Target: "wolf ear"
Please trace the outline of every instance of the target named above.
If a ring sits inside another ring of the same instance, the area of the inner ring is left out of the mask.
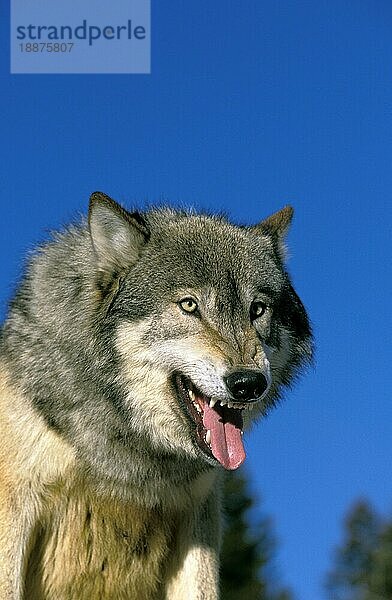
[[[131,266],[138,258],[141,250],[148,240],[149,232],[145,222],[139,213],[129,213],[113,200],[102,192],[94,192],[90,198],[88,222],[92,244],[97,260],[99,271],[109,279],[111,275],[119,274]]]
[[[285,238],[289,229],[293,217],[294,211],[291,206],[286,206],[255,226],[251,227],[251,230],[258,234],[266,234],[271,237],[281,259],[284,260],[286,256]]]

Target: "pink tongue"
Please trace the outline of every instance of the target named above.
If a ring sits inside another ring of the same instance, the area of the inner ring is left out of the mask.
[[[245,452],[242,440],[242,428],[243,424],[241,412],[237,409],[230,409],[226,407],[221,407],[217,405],[212,409],[206,401],[203,408],[203,424],[205,428],[211,432],[211,449],[214,456],[222,465],[226,469],[233,470],[239,467],[245,460]]]

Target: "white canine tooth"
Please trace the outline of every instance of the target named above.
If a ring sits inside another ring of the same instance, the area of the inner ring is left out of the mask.
[[[195,396],[193,390],[189,389],[188,392],[189,395],[192,400],[194,400]]]
[[[209,430],[207,430],[206,437],[205,439],[208,445],[209,444],[211,443],[211,431]]]
[[[221,400],[219,401],[221,406],[224,406],[228,403],[224,400]]]
[[[210,400],[209,405],[212,409],[214,407],[218,400],[218,398],[214,397],[213,396]]]

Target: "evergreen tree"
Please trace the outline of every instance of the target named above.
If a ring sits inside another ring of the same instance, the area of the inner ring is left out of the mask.
[[[345,523],[345,536],[342,546],[336,551],[334,568],[327,578],[327,588],[329,600],[392,600],[392,523],[382,521],[367,502],[362,501],[355,504],[349,513]]]
[[[370,571],[368,577],[368,590],[365,595],[365,600],[391,600],[392,596],[392,523],[385,523],[380,529],[376,547],[373,553]]]
[[[286,590],[276,590],[273,573],[273,558],[275,547],[271,523],[267,517],[260,518],[257,524],[253,526],[249,523],[248,512],[254,502],[248,492],[244,475],[235,472],[226,474],[224,494],[226,525],[221,557],[221,600],[291,600],[291,594]]]
[[[368,503],[364,501],[359,501],[353,506],[345,520],[345,538],[343,544],[336,552],[334,569],[327,578],[327,589],[331,600],[358,600],[364,598],[364,594],[368,586],[368,576],[372,568],[373,553],[377,542],[378,520],[374,512]]]

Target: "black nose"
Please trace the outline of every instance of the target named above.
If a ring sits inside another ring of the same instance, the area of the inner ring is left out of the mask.
[[[265,392],[268,387],[268,382],[264,374],[260,371],[247,369],[241,369],[232,373],[225,378],[226,385],[233,399],[237,401],[247,401],[258,398]]]

